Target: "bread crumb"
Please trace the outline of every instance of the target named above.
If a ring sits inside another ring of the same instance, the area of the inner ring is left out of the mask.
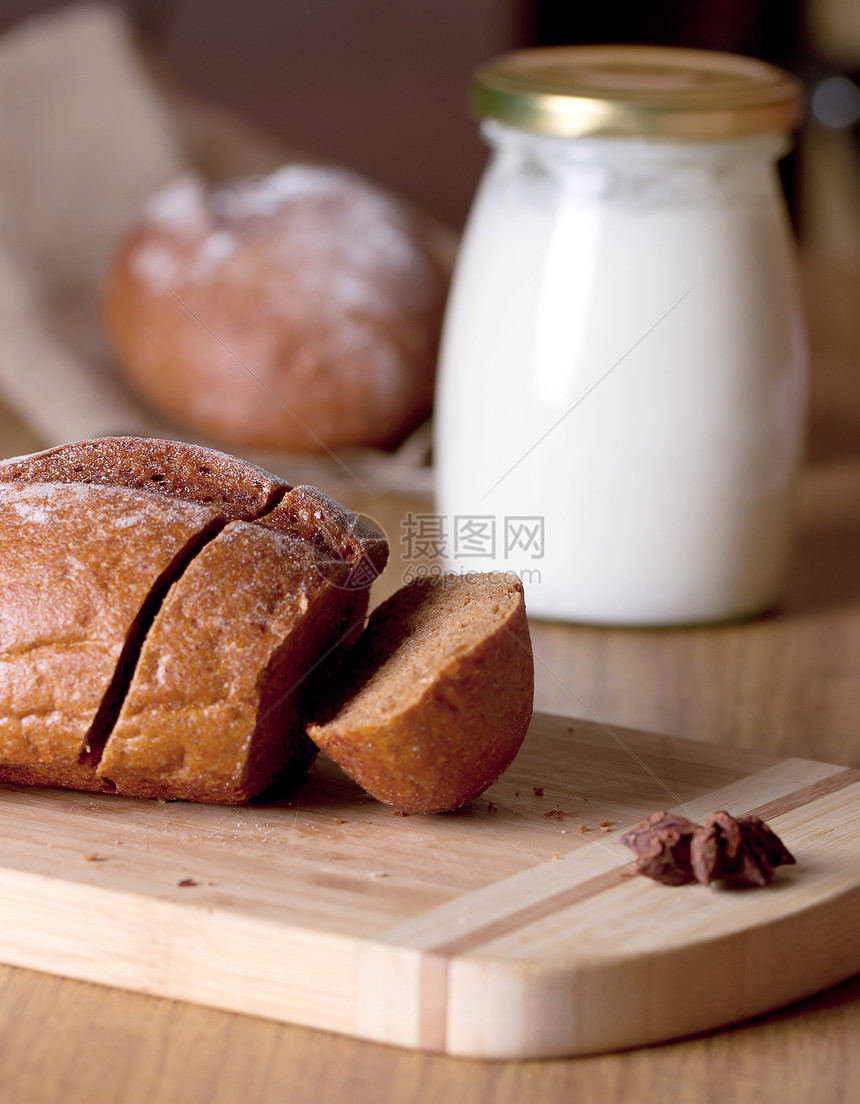
[[[177,884],[180,887],[193,887],[198,885],[199,883],[189,876],[180,880]]]
[[[390,814],[391,816],[400,817],[406,817],[410,815],[407,812],[398,810],[392,810]]]
[[[533,791],[534,795],[538,797],[544,797],[544,787],[534,786]]]
[[[597,825],[601,832],[605,833],[609,831],[611,826],[611,822],[604,820]]]
[[[488,801],[488,812],[493,813],[498,812],[498,807],[493,801]]]
[[[377,871],[371,871],[368,876],[375,879],[380,878],[384,878],[388,876],[387,872],[379,870]]]
[[[343,825],[345,822],[343,819],[339,817],[335,817],[334,820],[335,824],[339,825]]]
[[[579,824],[576,831],[580,834],[586,834],[589,830],[587,824]]]
[[[547,819],[557,818],[561,819],[567,815],[566,812],[558,807],[557,807],[544,813],[543,817]]]
[[[95,852],[84,855],[84,860],[88,862],[97,862],[106,861],[107,857],[99,854]]]

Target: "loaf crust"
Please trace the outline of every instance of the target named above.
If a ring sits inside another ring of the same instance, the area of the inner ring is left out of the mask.
[[[165,587],[219,520],[217,511],[202,504],[181,502],[122,487],[37,485],[0,485],[0,590],[4,614],[0,622],[0,761],[0,779],[27,783],[66,784],[70,781],[78,788],[101,789],[85,751],[102,740],[103,708],[128,640],[134,641],[141,609],[159,579]]]
[[[218,451],[182,442],[138,437],[103,437],[58,446],[38,453],[6,461],[0,465],[0,483],[91,483],[136,488],[186,501],[212,504],[226,518],[254,518],[265,512],[291,485],[261,468]]]
[[[502,773],[516,755],[528,727],[533,709],[534,669],[521,582],[513,575],[479,575],[417,581],[403,588],[375,610],[355,649],[354,666],[330,707],[307,730],[313,740],[372,796],[404,812],[425,813],[452,810],[475,798]]]
[[[107,275],[103,301],[104,328],[127,380],[146,402],[180,426],[229,447],[314,452],[358,446],[393,446],[430,413],[438,342],[449,275],[428,223],[399,201],[353,173],[320,165],[289,165],[268,176],[212,187],[188,173],[157,196],[119,249]]]
[[[264,526],[300,540],[315,549],[323,562],[336,558],[352,566],[346,585],[357,591],[366,590],[385,567],[389,553],[387,539],[317,487],[292,485],[260,467],[221,452],[185,442],[135,437],[105,437],[66,444],[0,463],[0,483],[90,483],[129,487],[210,506],[226,519],[253,520]]]

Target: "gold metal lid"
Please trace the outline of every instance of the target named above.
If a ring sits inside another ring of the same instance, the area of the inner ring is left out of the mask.
[[[803,91],[799,81],[781,69],[750,57],[702,50],[628,45],[544,47],[508,53],[489,62],[476,72],[471,91],[471,105],[477,115],[530,131],[565,137],[592,135],[639,136],[695,139],[719,139],[792,129],[800,118]]]

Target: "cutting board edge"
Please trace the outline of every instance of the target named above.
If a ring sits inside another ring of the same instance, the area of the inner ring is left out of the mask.
[[[646,953],[592,956],[555,971],[548,963],[516,962],[494,956],[491,950],[447,956],[406,947],[371,946],[358,968],[375,979],[375,999],[360,1006],[355,1034],[369,1040],[458,1057],[512,1060],[573,1056],[634,1048],[701,1034],[778,1010],[843,982],[860,973],[860,946],[838,946],[818,937],[823,929],[860,929],[860,886],[859,882],[790,914],[753,928]],[[629,993],[631,966],[640,974],[640,993],[657,995],[646,1007],[619,1000],[619,993]],[[660,993],[682,991],[691,996],[689,1000],[660,1001]],[[792,960],[796,969],[782,975],[770,964]],[[728,977],[745,979],[738,988],[719,984]],[[695,996],[704,988],[712,996],[704,1003]],[[626,1018],[618,1009],[626,1003]]]
[[[831,954],[819,935],[822,926],[850,931],[860,927],[860,883],[793,914],[753,929],[638,956],[619,954],[595,957],[554,972],[548,966],[469,953],[449,957],[404,946],[388,945],[323,932],[312,934],[255,918],[240,934],[261,948],[257,981],[243,963],[240,986],[230,972],[198,982],[192,969],[195,949],[210,933],[199,924],[205,909],[166,900],[157,903],[172,914],[180,909],[185,915],[179,943],[153,945],[149,981],[123,972],[124,955],[106,962],[101,949],[121,931],[128,945],[128,919],[138,903],[135,894],[108,889],[99,894],[101,925],[93,933],[89,950],[78,941],[64,944],[51,922],[41,932],[29,926],[36,950],[10,954],[5,909],[0,910],[0,953],[7,964],[82,981],[328,1031],[381,1043],[464,1058],[512,1060],[573,1056],[634,1048],[711,1031],[779,1009],[846,980],[860,972],[860,947],[848,948],[845,954]],[[629,990],[630,957],[637,957],[643,994],[676,990],[673,980],[685,976],[689,993],[703,987],[712,995],[707,1003],[658,1002],[626,1020],[617,1013],[619,984]],[[307,970],[297,988],[308,992],[308,975],[323,968],[329,981],[327,1002],[292,1003],[283,981],[291,971],[272,970],[273,952],[286,936]],[[757,963],[758,984],[751,987],[748,976],[741,1005],[713,1000],[713,992],[736,992],[708,984],[709,978],[741,975],[740,958]],[[804,967],[776,989],[762,962],[789,958]],[[44,905],[45,878],[23,873],[24,893]],[[188,969],[171,979],[164,964],[166,958],[188,957]],[[376,998],[375,1021],[361,984],[362,975],[371,981]],[[701,955],[708,954],[708,969],[699,984],[689,984]],[[790,918],[793,930],[780,941],[772,936]],[[528,1019],[511,1015],[512,1008],[528,1009]],[[93,904],[89,894],[80,903],[89,912]],[[61,914],[54,908],[45,910],[53,920]],[[38,950],[47,943],[54,957]],[[132,955],[137,970],[144,956]],[[330,985],[332,976],[340,979],[340,987]]]

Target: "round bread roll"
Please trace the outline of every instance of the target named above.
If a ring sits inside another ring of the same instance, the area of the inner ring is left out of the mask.
[[[138,226],[120,246],[107,277],[103,304],[106,333],[127,379],[142,398],[181,427],[223,445],[243,449],[317,452],[356,446],[393,447],[430,413],[440,327],[449,274],[436,228],[401,203],[348,170],[294,163],[267,175],[212,188],[195,174],[184,174],[151,200]]]

